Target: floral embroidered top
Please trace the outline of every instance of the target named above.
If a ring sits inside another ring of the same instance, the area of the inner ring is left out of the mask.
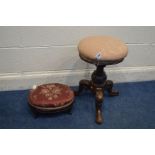
[[[32,104],[36,106],[47,107],[57,107],[62,106],[72,101],[73,101],[74,97],[74,92],[66,85],[61,84],[57,83],[53,83],[51,84],[46,84],[38,86],[37,88],[30,91],[29,100],[31,103]]]

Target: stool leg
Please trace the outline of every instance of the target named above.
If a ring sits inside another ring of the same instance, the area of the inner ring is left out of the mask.
[[[108,92],[110,96],[118,96],[119,94],[119,92],[115,90],[113,90],[113,82],[111,80],[107,80],[105,86],[105,88]]]
[[[30,106],[31,111],[34,118],[38,118],[39,114],[34,108]]]
[[[72,111],[73,105],[72,105],[68,108],[67,113],[70,115],[72,115]]]
[[[97,88],[96,91],[96,121],[99,125],[100,124],[103,122],[102,111],[102,104],[104,96],[104,92],[102,88]]]
[[[90,89],[91,85],[91,82],[88,80],[81,80],[79,83],[79,88],[77,92],[75,92],[75,94],[76,96],[80,94],[83,90],[85,88],[86,88]]]

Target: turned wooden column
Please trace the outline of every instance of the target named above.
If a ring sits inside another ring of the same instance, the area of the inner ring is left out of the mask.
[[[103,122],[102,109],[102,105],[104,98],[104,86],[107,79],[106,73],[105,73],[104,69],[105,65],[96,65],[97,68],[96,69],[93,73],[91,77],[92,81],[92,84],[94,88],[93,89],[95,90],[93,90],[95,93],[95,97],[96,103],[95,101],[96,107],[96,122],[100,124],[101,123]]]

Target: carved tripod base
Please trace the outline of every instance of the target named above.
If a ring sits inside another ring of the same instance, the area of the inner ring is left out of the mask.
[[[97,68],[92,75],[92,80],[88,81],[90,80],[81,80],[79,83],[79,89],[76,93],[76,95],[79,95],[85,87],[86,88],[90,90],[95,94],[96,106],[96,121],[99,125],[100,124],[103,122],[102,111],[102,105],[104,98],[104,91],[108,91],[109,95],[112,96],[118,96],[120,92],[113,90],[113,82],[109,80],[105,80],[107,79],[106,73],[105,75],[104,68],[106,66],[97,66]]]

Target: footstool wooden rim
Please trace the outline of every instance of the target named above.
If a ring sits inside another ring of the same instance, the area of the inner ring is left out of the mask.
[[[74,100],[74,99],[68,103],[65,104],[65,105],[58,107],[41,107],[33,105],[29,102],[29,106],[35,110],[36,110],[41,113],[50,113],[55,112],[53,113],[57,112],[64,111],[71,108],[73,104]]]

